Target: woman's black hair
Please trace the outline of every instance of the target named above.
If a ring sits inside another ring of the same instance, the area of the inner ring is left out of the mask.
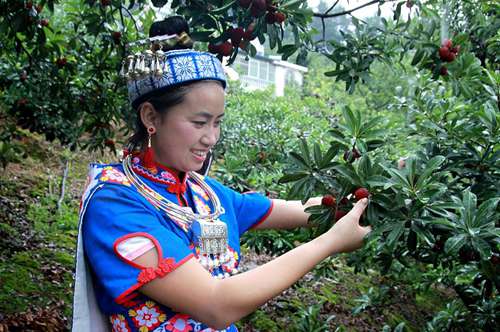
[[[189,90],[189,85],[194,83],[186,83],[164,89],[154,91],[147,96],[135,109],[136,121],[134,134],[129,138],[127,146],[129,151],[134,151],[143,147],[148,137],[147,129],[142,122],[139,111],[142,103],[147,102],[151,103],[157,112],[163,116],[170,108],[183,102],[185,96]],[[189,33],[189,27],[185,19],[181,16],[172,16],[160,21],[154,22],[150,28],[148,36],[153,37],[163,35],[181,34],[183,32]],[[186,48],[186,46],[180,45],[169,48],[169,50]]]

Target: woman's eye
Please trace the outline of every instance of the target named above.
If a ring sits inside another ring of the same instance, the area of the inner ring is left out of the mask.
[[[197,126],[204,126],[206,123],[207,122],[199,121],[193,121],[193,123]]]
[[[223,121],[221,120],[219,120],[215,122],[215,126],[218,127],[222,124]]]

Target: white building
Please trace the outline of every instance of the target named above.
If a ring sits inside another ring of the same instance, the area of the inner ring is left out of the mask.
[[[307,72],[307,68],[281,60],[281,56],[265,56],[263,53],[263,47],[259,45],[256,57],[247,57],[245,53],[240,51],[233,64],[227,68],[227,73],[230,79],[236,79],[240,81],[243,87],[249,90],[264,89],[273,84],[276,96],[284,96],[285,85],[292,83],[302,86],[303,82],[303,75]]]

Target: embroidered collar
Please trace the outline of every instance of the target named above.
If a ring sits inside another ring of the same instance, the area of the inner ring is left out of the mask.
[[[175,171],[159,163],[154,163],[156,164],[154,169],[146,168],[142,166],[140,155],[135,155],[132,160],[132,168],[134,172],[150,180],[158,183],[167,185],[167,189],[170,193],[179,194],[184,194],[186,190],[187,184],[187,173],[183,173],[182,181]]]

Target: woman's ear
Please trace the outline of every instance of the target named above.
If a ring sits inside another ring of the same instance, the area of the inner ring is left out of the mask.
[[[159,114],[151,103],[147,102],[145,102],[140,105],[140,117],[142,122],[146,128],[152,127],[156,128],[158,126]]]

